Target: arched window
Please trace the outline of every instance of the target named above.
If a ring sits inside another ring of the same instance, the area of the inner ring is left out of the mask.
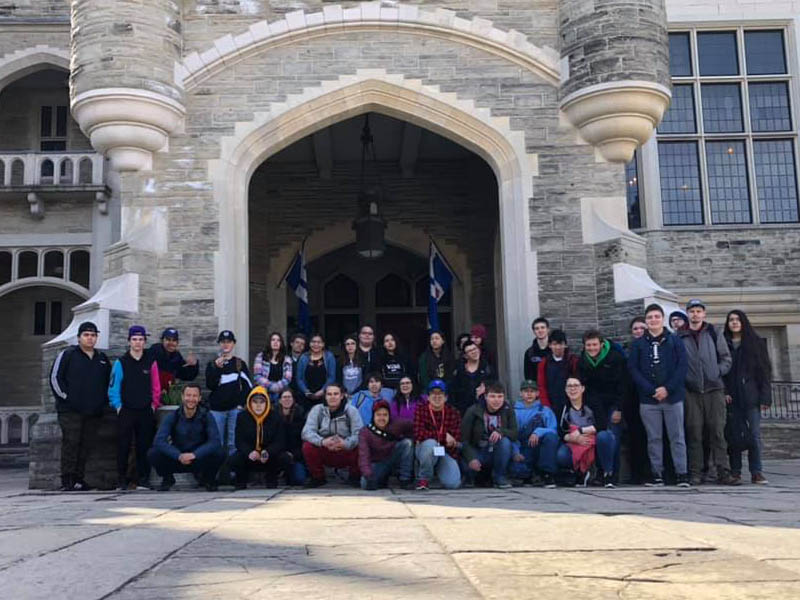
[[[16,159],[12,162],[10,182],[10,185],[24,185],[24,170],[25,172],[24,162],[20,159]]]
[[[424,275],[416,281],[415,288],[415,302],[417,306],[427,306],[429,301],[430,291],[430,281],[428,275]],[[448,307],[452,306],[452,286],[439,301],[438,305],[444,307]]]
[[[395,274],[389,274],[376,283],[375,294],[375,304],[377,308],[394,307],[411,307],[411,287],[407,281]]]
[[[3,250],[0,254],[0,286],[11,281],[12,269],[12,253]]]
[[[38,254],[33,251],[23,251],[18,256],[18,278],[20,279],[30,277],[36,277],[38,274]]]
[[[357,309],[359,306],[359,293],[358,284],[344,274],[339,274],[325,284],[324,289],[324,305],[326,309]]]
[[[60,163],[59,174],[59,183],[64,184],[71,184],[73,181],[73,164],[72,160],[68,158],[64,158]]]
[[[22,418],[17,415],[11,415],[8,420],[8,438],[9,444],[21,444],[22,438]]]
[[[44,257],[44,276],[48,277],[63,278],[64,276],[64,253],[58,250],[47,251]]]
[[[82,250],[76,250],[70,253],[70,272],[69,277],[70,281],[88,289],[90,282],[90,255],[88,251]]]
[[[85,156],[79,163],[79,184],[91,184],[93,177],[93,167],[91,159]]]
[[[46,159],[41,163],[40,170],[40,184],[54,184],[54,165],[51,159]]]

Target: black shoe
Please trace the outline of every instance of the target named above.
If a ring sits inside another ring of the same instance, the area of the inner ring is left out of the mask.
[[[120,479],[117,486],[116,491],[127,491],[128,489],[128,482],[124,479]]]
[[[268,489],[276,489],[278,486],[278,482],[277,478],[267,478],[265,481],[265,488]]]
[[[378,489],[378,484],[376,480],[372,478],[368,478],[367,480],[366,478],[366,487],[365,489],[369,491],[373,491]],[[360,486],[360,481],[359,484]]]
[[[613,474],[609,473],[605,473],[603,476],[602,482],[604,487],[607,488],[614,488],[616,487],[614,481]]]
[[[218,491],[218,485],[216,479],[212,479],[205,482],[205,487],[206,491],[210,492],[214,492]]]
[[[235,490],[243,490],[247,489],[247,484],[246,482],[236,481],[234,486]]]
[[[401,489],[406,490],[414,490],[416,486],[413,480],[408,480],[404,481],[400,481],[400,485]]]
[[[351,475],[347,480],[347,484],[352,487],[356,488],[360,488],[360,476],[352,477]]]
[[[664,486],[664,482],[662,477],[660,476],[654,476],[651,480],[645,483],[646,488],[647,487],[662,487]]]
[[[688,473],[678,474],[676,486],[682,488],[690,488],[691,486],[689,475]]]
[[[93,488],[87,483],[82,479],[80,479],[75,482],[74,486],[74,490],[84,492],[91,491]]]
[[[543,475],[543,482],[544,488],[548,489],[552,489],[556,488],[556,483],[553,475],[548,473]]]
[[[135,489],[139,491],[148,491],[152,489],[152,486],[148,480],[143,480],[141,481],[140,481],[136,484]]]
[[[316,479],[318,478],[310,478],[305,484],[304,488],[316,488],[321,487],[327,484],[327,480],[324,478]]]
[[[163,477],[161,483],[158,488],[158,492],[159,491],[165,492],[170,490],[175,483],[175,479],[172,475],[168,475],[170,476]]]
[[[58,491],[69,492],[74,491],[75,487],[75,479],[71,476],[62,477],[62,484]]]

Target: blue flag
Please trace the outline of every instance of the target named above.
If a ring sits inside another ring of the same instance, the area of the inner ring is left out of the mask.
[[[438,313],[438,303],[451,287],[454,276],[443,256],[441,254],[433,241],[430,242],[430,257],[429,268],[430,290],[428,315],[429,325],[431,330],[440,330],[440,325]]]
[[[299,330],[307,335],[311,335],[311,321],[308,300],[308,287],[304,251],[304,246],[297,254],[294,262],[288,272],[286,278],[288,285],[294,292],[298,300],[298,326]]]

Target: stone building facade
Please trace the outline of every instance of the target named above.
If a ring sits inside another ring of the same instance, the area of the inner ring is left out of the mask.
[[[732,306],[743,306],[769,337],[778,379],[800,379],[800,225],[797,218],[798,3],[659,0],[487,0],[380,2],[249,0],[20,0],[0,9],[0,318],[45,326],[44,342],[58,331],[53,305],[60,306],[63,331],[44,346],[44,360],[31,349],[17,377],[35,385],[58,347],[73,340],[78,322],[91,317],[101,326],[101,345],[113,354],[123,350],[125,326],[139,321],[156,333],[168,325],[180,328],[182,345],[210,357],[220,328],[237,331],[239,353],[251,360],[271,330],[288,331],[297,308],[281,279],[304,242],[316,325],[333,340],[354,323],[366,320],[403,332],[407,346],[415,348],[424,319],[425,272],[429,241],[436,240],[458,278],[444,315],[453,335],[480,321],[488,325],[504,379],[518,381],[532,318],[544,314],[576,342],[581,331],[597,326],[613,337],[625,336],[628,320],[654,299],[670,308],[691,296],[704,297],[717,323]],[[388,249],[384,258],[365,264],[352,250],[361,169],[359,135],[367,114],[373,131]],[[693,86],[697,118],[730,104],[731,90],[707,85],[740,86],[740,107],[773,102],[769,121],[780,121],[784,85],[788,120],[784,129],[757,131],[755,116],[741,109],[742,131],[705,128],[677,135],[658,128],[677,85],[682,97],[666,116],[670,128],[686,111],[687,85]],[[772,59],[749,56],[746,41],[754,30],[781,41],[785,71],[750,76],[744,65]],[[696,65],[710,63],[733,31],[741,67],[736,74],[707,76]],[[50,394],[44,386],[37,432],[55,435]],[[738,188],[720,192],[715,168],[745,179],[746,200]],[[697,147],[684,172],[697,177],[675,184],[675,148],[683,159]],[[687,39],[693,75],[675,74]],[[782,210],[780,223],[760,216],[768,198]],[[730,143],[734,165],[720,165],[719,143]],[[770,165],[781,172],[781,185],[764,182]],[[740,223],[721,223],[726,201]],[[26,406],[18,395],[0,398],[0,405]],[[749,200],[752,218],[739,218]]]

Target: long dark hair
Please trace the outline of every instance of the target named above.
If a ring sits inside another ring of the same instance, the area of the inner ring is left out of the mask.
[[[761,382],[769,381],[771,377],[771,366],[764,341],[753,327],[747,316],[743,311],[735,309],[730,311],[726,316],[724,328],[724,335],[727,341],[731,341],[733,334],[729,326],[729,316],[737,315],[742,325],[741,340],[740,349],[748,367],[755,378]]]
[[[285,357],[286,357],[287,351],[285,340],[281,333],[276,331],[274,331],[269,333],[265,347],[263,351],[263,357],[270,363],[273,357],[273,352],[271,346],[271,341],[274,335],[279,337],[280,344],[276,359],[277,364],[282,364]]]
[[[353,364],[360,367],[362,366],[359,350],[358,333],[352,333],[344,337],[342,341],[342,353],[339,361],[341,366],[349,365],[349,359],[345,345],[348,340],[354,340],[356,347],[352,361]]]

